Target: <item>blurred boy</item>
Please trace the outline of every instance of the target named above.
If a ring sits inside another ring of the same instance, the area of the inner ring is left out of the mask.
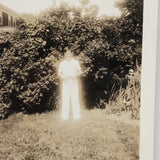
[[[70,103],[72,107],[73,118],[75,119],[79,119],[80,117],[80,111],[79,96],[78,81],[78,77],[81,73],[81,69],[79,63],[76,59],[73,58],[73,55],[71,51],[69,50],[68,49],[65,53],[65,59],[60,63],[59,67],[58,74],[62,80],[62,110],[61,115],[62,119],[68,119],[69,117],[69,113]]]

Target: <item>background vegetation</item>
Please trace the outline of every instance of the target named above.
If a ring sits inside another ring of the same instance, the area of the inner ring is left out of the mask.
[[[0,117],[3,118],[12,113],[22,111],[26,113],[42,112],[48,110],[55,109],[58,105],[59,90],[58,89],[59,81],[57,75],[57,68],[60,61],[62,59],[65,47],[70,47],[80,61],[83,72],[82,77],[83,91],[86,107],[91,108],[97,107],[101,108],[105,108],[107,103],[122,102],[117,108],[121,110],[129,105],[132,112],[133,117],[138,118],[138,114],[140,105],[140,72],[142,48],[142,31],[143,9],[143,0],[124,0],[115,4],[120,9],[122,13],[121,17],[106,17],[96,18],[98,11],[96,7],[88,7],[88,2],[82,0],[82,6],[78,8],[70,7],[66,4],[62,4],[58,7],[53,7],[40,14],[38,17],[28,16],[32,18],[20,18],[17,23],[17,30],[12,33],[2,32],[0,37]],[[129,77],[132,70],[132,78]],[[116,97],[112,95],[117,95]]]

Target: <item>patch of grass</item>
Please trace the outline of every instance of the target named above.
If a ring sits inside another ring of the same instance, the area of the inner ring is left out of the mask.
[[[111,96],[108,104],[106,107],[109,113],[115,113],[123,111],[131,111],[131,118],[135,119],[139,119],[140,117],[140,99],[141,81],[140,83],[141,77],[141,67],[139,66],[138,65],[136,70],[131,72],[128,76],[128,84],[126,88],[120,88],[120,90],[116,91],[115,90],[114,85],[112,91],[112,96]]]
[[[31,115],[16,114],[9,117],[8,119],[0,121],[0,159],[15,160],[56,160],[104,160],[137,160],[138,155],[139,143],[139,125],[137,120],[135,123],[127,123],[121,120],[123,116],[111,115],[106,114],[105,110],[94,109],[89,111],[86,110],[82,111],[82,118],[79,120],[75,120],[71,119],[64,121],[60,119],[59,112],[51,112],[39,114]]]

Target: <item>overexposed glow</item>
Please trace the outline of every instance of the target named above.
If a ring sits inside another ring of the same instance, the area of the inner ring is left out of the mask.
[[[9,8],[10,8],[19,13],[30,13],[34,14],[39,13],[39,12],[48,8],[52,6],[53,4],[53,0],[0,0],[0,3],[4,5]]]
[[[59,69],[58,73],[59,75],[62,79],[62,99],[61,114],[61,118],[64,119],[68,119],[69,117],[70,106],[72,109],[72,115],[74,119],[79,119],[80,117],[80,111],[79,94],[79,89],[77,76],[80,74],[80,66],[77,60],[73,59],[70,57],[66,57],[66,59],[60,63]]]
[[[92,5],[93,4],[100,6],[99,7],[99,14],[98,14],[99,16],[103,15],[112,16],[120,16],[121,14],[120,10],[117,8],[116,9],[114,5],[117,0],[90,0]]]
[[[30,13],[35,14],[52,6],[58,5],[62,2],[64,2],[71,6],[80,6],[80,4],[79,0],[0,0],[0,3],[14,10],[19,13]],[[121,14],[122,13],[118,9],[114,7],[114,3],[117,1],[121,1],[119,0],[90,0],[90,4],[93,5],[97,5],[99,8],[99,16],[103,15],[114,16],[120,16]]]

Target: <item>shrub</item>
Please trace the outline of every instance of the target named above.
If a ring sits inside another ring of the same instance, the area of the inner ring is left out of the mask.
[[[109,102],[109,106],[115,106],[115,108],[113,109],[111,109],[113,113],[116,112],[127,111],[131,111],[131,118],[139,119],[140,105],[140,91],[141,85],[140,81],[141,73],[141,67],[138,66],[136,70],[135,71],[131,70],[130,71],[128,75],[128,82],[126,88],[122,88],[122,86],[119,91],[115,91],[113,87],[112,92],[112,96],[110,98]]]
[[[122,10],[123,6],[128,13],[119,18],[109,19],[97,19],[95,15],[87,14],[89,15],[82,16],[82,8],[73,8],[66,5],[62,5],[56,8],[52,8],[44,13],[39,17],[35,19],[32,17],[33,24],[26,23],[23,19],[19,19],[17,29],[14,33],[1,33],[0,44],[0,71],[1,75],[0,80],[1,107],[4,113],[15,111],[22,111],[31,113],[39,111],[44,111],[55,107],[57,103],[58,91],[57,87],[58,83],[57,70],[58,64],[62,57],[65,47],[70,47],[80,61],[83,72],[82,76],[83,90],[83,96],[86,97],[86,107],[91,108],[97,106],[104,109],[104,105],[96,105],[106,103],[111,99],[112,93],[111,91],[114,84],[117,92],[121,88],[125,88],[127,84],[127,80],[126,75],[131,68],[136,69],[136,61],[140,66],[141,62],[141,48],[142,46],[140,38],[142,38],[141,27],[142,21],[141,17],[134,23],[132,21],[128,21],[128,14],[135,11],[133,7],[118,3]],[[128,28],[128,22],[132,26],[132,30]],[[137,26],[136,33],[134,30],[133,24]],[[136,17],[129,17],[133,20]],[[73,12],[73,17],[69,16]],[[140,6],[138,9],[143,10]],[[135,4],[139,4],[138,0]],[[130,8],[126,9],[126,7],[132,7]]]
[[[4,48],[0,58],[0,67],[1,79],[0,84],[1,110],[4,110],[0,113],[4,116],[7,112],[18,111],[22,111],[31,113],[36,111],[41,112],[55,107],[54,103],[56,98],[55,94],[57,93],[57,86],[58,80],[56,75],[57,61],[61,55],[51,47],[49,51],[47,51],[44,40],[39,37],[34,37],[30,32],[24,31],[20,31],[16,32],[11,36],[10,41],[11,44],[9,48],[5,45],[6,48]]]

